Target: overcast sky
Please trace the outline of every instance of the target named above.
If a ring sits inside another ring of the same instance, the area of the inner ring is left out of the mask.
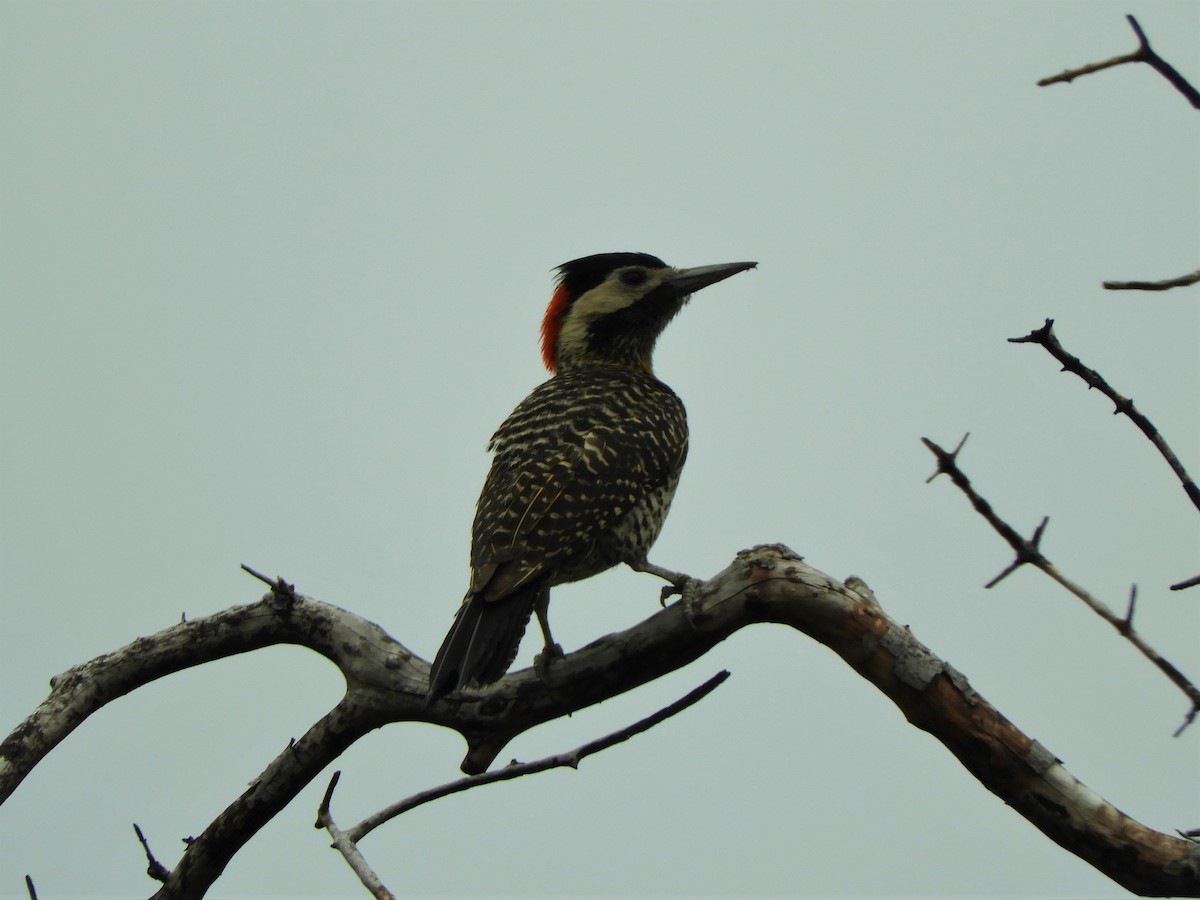
[[[830,575],[865,577],[883,606],[1088,785],[1146,825],[1165,832],[1200,826],[1200,724],[1172,739],[1188,707],[1182,695],[1081,604],[1032,570],[983,591],[1011,554],[945,479],[924,485],[934,463],[918,439],[971,440],[960,462],[1001,513],[1026,534],[1049,514],[1045,553],[1117,609],[1137,582],[1141,633],[1194,680],[1200,678],[1200,598],[1165,587],[1200,571],[1199,519],[1163,461],[1129,422],[1036,347],[1007,344],[1053,316],[1061,341],[1140,405],[1195,473],[1200,473],[1200,293],[1106,293],[1101,280],[1176,277],[1200,266],[1200,116],[1148,66],[1126,66],[1046,89],[1036,79],[1133,50],[1132,11],[1163,56],[1200,83],[1200,5],[1186,2],[1086,3],[7,3],[1,4],[0,278],[0,732],[7,733],[44,698],[53,674],[179,621],[255,600],[262,587],[237,569],[244,562],[371,619],[427,659],[436,649],[466,588],[469,529],[493,428],[541,378],[537,331],[556,263],[593,252],[639,249],[686,266],[756,258],[761,267],[699,294],[662,338],[655,368],[689,406],[692,452],[654,561],[708,577],[753,543],[784,541]],[[481,789],[422,808],[370,835],[361,848],[399,896],[840,896],[1121,897],[1125,893],[1014,814],[828,650],[778,626],[747,629],[678,674],[518,739],[502,760],[559,752],[647,715],[725,667],[734,677],[695,709],[570,771]],[[339,699],[340,675],[312,652],[281,647],[174,675],[104,708],[49,756],[0,812],[0,897],[23,897],[27,871],[44,897],[135,897],[154,891],[129,823],[138,822],[167,866],[279,751]],[[313,820],[327,772],[236,857],[211,897],[364,896]],[[456,777],[464,746],[457,734],[427,726],[389,726],[345,753],[334,812],[347,825],[391,801]],[[622,570],[555,591],[551,621],[568,651],[657,610],[658,581]]]

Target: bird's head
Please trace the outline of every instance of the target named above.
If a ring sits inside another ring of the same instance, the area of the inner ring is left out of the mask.
[[[580,365],[600,363],[624,365],[650,372],[652,352],[658,336],[693,292],[758,265],[754,262],[739,262],[682,269],[671,267],[656,257],[645,253],[624,252],[599,254],[573,260],[558,267],[558,282],[542,324],[542,346],[545,365],[553,374]]]

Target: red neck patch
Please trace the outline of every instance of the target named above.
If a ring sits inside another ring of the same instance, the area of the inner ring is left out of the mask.
[[[542,340],[542,355],[545,366],[552,374],[557,372],[557,342],[564,318],[571,299],[565,285],[561,283],[556,287],[547,309],[541,326]]]

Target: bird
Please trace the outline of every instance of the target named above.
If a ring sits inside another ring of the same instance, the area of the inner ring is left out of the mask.
[[[514,661],[530,617],[536,612],[545,643],[538,667],[563,653],[550,634],[547,610],[551,587],[588,578],[622,563],[663,578],[682,591],[688,576],[649,563],[647,554],[663,526],[689,448],[686,410],[677,395],[653,373],[652,356],[659,335],[695,292],[758,265],[749,261],[675,269],[647,252],[614,252],[586,256],[557,266],[557,280],[541,326],[542,359],[551,377],[533,390],[496,430],[488,446],[493,458],[478,501],[471,535],[469,588],[431,667],[427,703],[472,685],[484,687],[500,679]]]

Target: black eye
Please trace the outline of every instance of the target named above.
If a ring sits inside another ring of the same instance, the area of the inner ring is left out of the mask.
[[[638,269],[630,269],[621,273],[619,277],[622,283],[632,286],[636,286],[645,283],[647,276],[644,270]]]

